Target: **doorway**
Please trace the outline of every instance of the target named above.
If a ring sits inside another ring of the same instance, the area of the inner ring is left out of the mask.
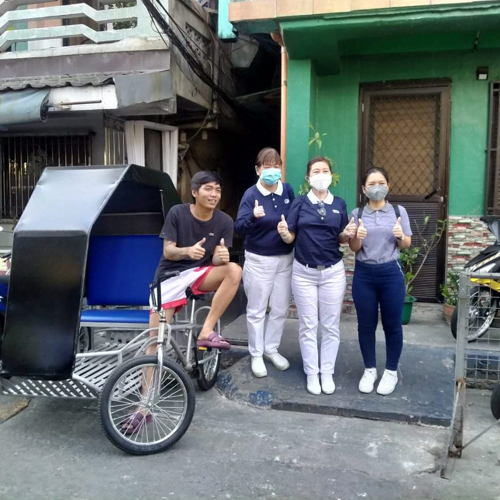
[[[438,222],[447,219],[447,207],[451,95],[451,83],[448,79],[438,81],[398,82],[362,85],[360,91],[360,109],[358,183],[358,192],[361,193],[361,182],[364,171],[374,166],[385,168],[389,174],[391,187],[388,199],[390,203],[403,205],[408,211],[413,234],[412,246],[420,246],[419,232],[426,239],[438,228]],[[440,287],[445,277],[446,251],[446,235],[443,235],[440,245],[430,253],[420,273],[413,283],[412,295],[421,301],[436,302],[440,300]],[[358,204],[363,202],[360,194]]]

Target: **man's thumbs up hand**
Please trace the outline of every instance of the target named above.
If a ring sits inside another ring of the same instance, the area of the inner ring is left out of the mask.
[[[223,263],[227,263],[230,261],[230,257],[229,250],[225,246],[224,238],[221,238],[220,243],[217,249],[217,256],[220,260]]]
[[[196,243],[196,244],[189,248],[188,254],[191,259],[194,260],[199,260],[203,258],[205,254],[206,250],[204,249],[202,245],[206,242],[206,238],[203,238],[203,239]]]
[[[396,238],[401,239],[404,237],[404,233],[401,224],[401,217],[399,217],[396,222],[396,223],[393,228],[393,234]]]

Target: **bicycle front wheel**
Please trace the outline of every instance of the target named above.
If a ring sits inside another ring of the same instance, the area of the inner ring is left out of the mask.
[[[102,427],[109,440],[120,449],[133,455],[147,455],[164,451],[178,441],[189,428],[195,409],[195,390],[191,379],[180,366],[168,359],[164,360],[160,383],[158,362],[156,356],[142,356],[130,360],[118,367],[107,380],[99,399],[99,408]]]

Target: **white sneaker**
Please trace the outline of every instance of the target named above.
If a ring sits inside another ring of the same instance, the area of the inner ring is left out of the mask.
[[[359,383],[358,388],[360,392],[368,394],[372,392],[374,388],[374,384],[378,377],[376,368],[369,368],[365,369],[364,373]]]
[[[251,359],[251,368],[252,372],[255,377],[260,378],[267,376],[267,370],[262,357],[260,356],[252,356]]]
[[[278,370],[283,370],[281,371],[287,370],[290,366],[290,364],[286,358],[285,358],[277,352],[276,353],[272,353],[270,354],[264,353],[264,358],[272,363]]]
[[[333,376],[330,374],[322,374],[321,377],[321,386],[323,393],[328,394],[333,394],[335,391],[335,384],[333,380]]]
[[[397,371],[392,371],[386,369],[379,384],[377,388],[377,393],[381,395],[389,395],[394,391],[398,381]]]
[[[318,375],[307,375],[307,391],[315,395],[320,395],[321,393],[321,388]]]

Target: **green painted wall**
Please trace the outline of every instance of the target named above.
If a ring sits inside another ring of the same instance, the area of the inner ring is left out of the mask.
[[[356,187],[359,84],[364,82],[447,77],[452,79],[451,155],[450,162],[449,215],[477,215],[483,213],[485,180],[488,119],[489,82],[476,81],[476,67],[489,66],[489,80],[500,80],[500,50],[491,50],[446,52],[405,55],[368,56],[349,57],[341,59],[341,73],[335,76],[315,77],[311,61],[290,61],[289,86],[289,107],[287,161],[287,177],[296,188],[303,178],[307,159],[316,152],[309,150],[305,130],[310,120],[317,130],[325,134],[321,153],[335,160],[341,179],[335,193],[344,198],[350,208],[356,206]]]
[[[289,60],[288,86],[289,98],[287,132],[287,181],[297,188],[304,180],[306,167],[310,153],[308,146],[309,139],[311,135],[310,124],[315,124],[317,120],[316,107],[318,101],[317,88],[318,77],[316,77],[311,60]]]

